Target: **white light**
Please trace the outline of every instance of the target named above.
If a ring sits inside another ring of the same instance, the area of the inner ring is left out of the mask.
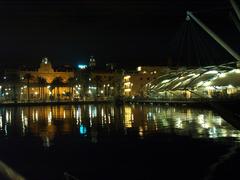
[[[240,73],[240,69],[234,69],[229,72],[232,73],[232,72],[235,73]]]
[[[226,74],[224,73],[222,73],[218,76],[221,78],[227,77],[226,76]]]
[[[169,79],[162,81],[162,83],[165,83],[170,82],[170,79]]]
[[[212,86],[208,86],[207,88],[206,86],[206,90],[212,90],[216,89]]]
[[[218,74],[218,71],[214,70],[212,70],[205,73],[206,74]]]
[[[208,81],[204,83],[205,88],[206,87],[211,85],[211,81]]]

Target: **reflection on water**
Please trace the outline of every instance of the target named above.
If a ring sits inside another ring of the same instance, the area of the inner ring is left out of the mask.
[[[214,113],[210,110],[206,110],[184,107],[154,106],[127,105],[122,107],[118,107],[104,104],[106,105],[90,105],[68,106],[55,106],[2,108],[0,110],[0,138],[6,136],[38,136],[42,138],[44,146],[50,146],[55,137],[66,134],[77,135],[83,138],[87,138],[94,143],[97,143],[98,137],[102,137],[116,135],[125,136],[130,134],[138,136],[141,138],[148,134],[160,133],[184,135],[199,138],[212,138],[227,137],[240,138],[240,131],[237,130],[219,116]]]

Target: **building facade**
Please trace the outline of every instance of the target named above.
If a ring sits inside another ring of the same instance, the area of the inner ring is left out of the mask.
[[[133,97],[144,96],[144,88],[146,84],[154,80],[161,75],[163,75],[168,73],[172,70],[168,67],[164,66],[139,66],[136,71],[132,72],[126,73],[123,78],[123,96],[128,97]]]

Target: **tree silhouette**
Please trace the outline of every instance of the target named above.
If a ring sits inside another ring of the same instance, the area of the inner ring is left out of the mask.
[[[43,101],[44,97],[44,89],[47,84],[47,82],[45,78],[41,77],[37,77],[37,81],[39,89],[39,93],[40,99],[42,99]]]
[[[29,100],[29,94],[30,94],[29,90],[30,80],[31,82],[34,78],[34,76],[32,74],[28,73],[27,72],[24,76],[24,78],[27,82],[27,99],[29,102],[30,98]]]
[[[51,84],[52,88],[53,89],[57,88],[57,95],[58,101],[60,99],[59,88],[59,87],[63,85],[63,81],[62,77],[58,77],[54,78]]]
[[[68,86],[69,86],[69,90],[71,98],[73,98],[73,90],[74,86],[78,83],[77,82],[76,78],[72,77],[70,77],[67,82]]]

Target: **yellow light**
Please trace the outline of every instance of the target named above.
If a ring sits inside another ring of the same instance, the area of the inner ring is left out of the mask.
[[[129,75],[125,76],[124,75],[124,79],[130,79],[132,77]]]

